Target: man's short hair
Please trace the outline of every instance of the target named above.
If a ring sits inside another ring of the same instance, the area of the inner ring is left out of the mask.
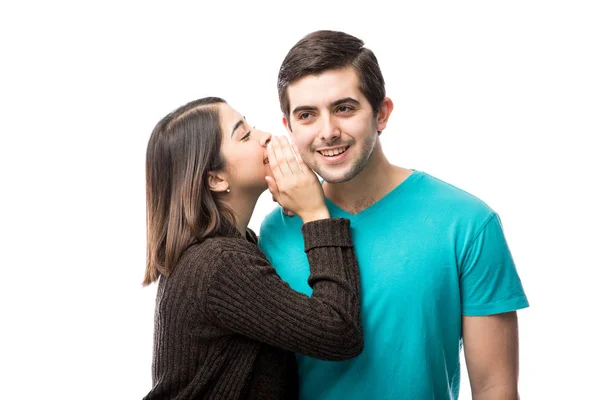
[[[373,52],[364,46],[364,41],[344,32],[325,30],[320,30],[308,34],[293,46],[286,56],[280,68],[278,79],[278,91],[281,110],[289,122],[290,104],[287,89],[289,85],[308,75],[317,75],[329,70],[344,68],[350,66],[356,71],[359,81],[359,88],[370,104],[375,115],[379,111],[379,107],[386,95],[384,79],[377,60]]]

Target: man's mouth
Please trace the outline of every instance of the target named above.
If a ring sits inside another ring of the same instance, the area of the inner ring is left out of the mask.
[[[326,157],[333,157],[341,154],[345,152],[349,147],[350,146],[345,146],[339,148],[323,150],[318,150],[318,152],[322,155]]]
[[[263,164],[269,164],[269,160],[270,159],[266,158],[263,160]]]

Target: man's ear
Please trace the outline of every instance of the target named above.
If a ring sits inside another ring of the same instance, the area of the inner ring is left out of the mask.
[[[287,119],[285,115],[282,116],[282,121],[284,126],[287,130],[290,135],[293,133],[290,126],[288,118]]]
[[[208,185],[210,190],[217,193],[229,192],[229,184],[222,174],[214,171],[208,171]]]
[[[377,128],[379,132],[383,131],[387,125],[388,120],[393,110],[394,106],[393,102],[389,97],[385,97],[380,105],[376,120]]]

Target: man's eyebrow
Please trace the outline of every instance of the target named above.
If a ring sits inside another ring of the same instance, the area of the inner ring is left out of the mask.
[[[359,101],[351,97],[345,97],[347,98],[340,99],[335,101],[330,104],[330,108],[333,108],[341,104],[348,103],[350,103],[356,106],[360,106],[360,105]],[[310,106],[298,106],[293,110],[292,114],[295,114],[302,111],[316,111],[318,107]]]
[[[350,103],[356,106],[358,106],[361,104],[356,99],[349,97],[347,97],[342,99],[334,101],[335,102],[331,103],[330,107],[335,107],[341,104],[346,103]]]
[[[317,108],[313,106],[297,106],[292,112],[292,114],[296,114],[297,112],[304,111],[313,111],[317,110]]]
[[[234,126],[232,130],[231,136],[232,138],[234,134],[237,129],[244,123],[245,117],[244,118],[239,120]]]

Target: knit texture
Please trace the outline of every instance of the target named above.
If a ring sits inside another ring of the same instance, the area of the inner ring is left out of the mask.
[[[295,399],[298,394],[295,352],[326,360],[342,360],[354,357],[361,353],[363,346],[360,312],[358,267],[350,233],[349,219],[325,219],[302,225],[306,252],[312,271],[307,281],[314,291],[310,297],[293,290],[277,274],[256,244],[256,235],[250,231],[245,239],[232,225],[227,225],[219,235],[187,249],[169,277],[160,277],[156,300],[153,366],[153,388],[144,399]]]

